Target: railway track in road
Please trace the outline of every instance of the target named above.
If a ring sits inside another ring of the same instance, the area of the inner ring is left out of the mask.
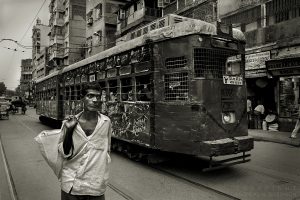
[[[2,139],[0,134],[0,149],[1,159],[4,165],[5,174],[7,183],[8,183],[9,192],[10,194],[11,200],[18,200],[17,195],[14,184],[12,177],[7,160],[4,148],[2,143]]]
[[[156,167],[153,165],[145,164],[145,165],[158,171],[165,176],[173,177],[174,178],[185,184],[189,187],[191,187],[190,186],[194,188],[199,189],[199,191],[204,191],[210,194],[218,199],[232,199],[236,200],[240,198],[238,198],[215,189],[200,183],[196,182],[185,177],[169,171],[162,168]],[[142,197],[141,193],[134,192],[134,190],[128,189],[117,183],[112,180],[110,180],[108,187],[116,194],[122,198],[119,199],[134,200],[144,200],[144,198]],[[19,123],[24,127],[30,131],[36,132],[32,128],[32,127],[23,122],[18,120]],[[18,199],[17,198],[16,194],[14,199]],[[13,194],[13,188],[12,190],[11,194]]]
[[[139,197],[126,189],[122,187],[116,183],[114,181],[110,180],[108,186],[109,187],[122,197],[127,200],[143,200],[143,198]]]
[[[194,181],[182,176],[175,173],[162,168],[151,165],[150,167],[161,172],[162,173],[167,174],[165,175],[171,176],[184,182],[189,184],[194,187],[198,188],[202,190],[206,190],[207,191],[215,194],[220,196],[224,198],[224,200],[226,199],[231,200],[240,200],[240,198],[235,197],[231,195],[215,189],[211,187],[205,185],[198,182]]]

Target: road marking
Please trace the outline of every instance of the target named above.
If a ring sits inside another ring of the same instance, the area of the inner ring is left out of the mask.
[[[1,135],[0,136],[0,149],[2,160],[3,160],[4,166],[5,171],[8,184],[9,189],[10,191],[10,195],[12,199],[13,200],[18,200],[17,196],[17,192],[16,192],[14,184],[9,167],[5,154],[5,153],[2,142]]]

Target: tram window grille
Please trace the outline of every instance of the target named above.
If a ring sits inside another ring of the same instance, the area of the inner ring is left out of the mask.
[[[133,98],[135,93],[133,90],[132,80],[131,78],[127,78],[125,79],[121,79],[121,100],[124,101],[132,101],[135,99]]]
[[[165,26],[165,19],[161,20],[159,22],[159,28],[161,28]]]
[[[75,93],[76,95],[76,100],[80,100],[81,98],[81,88],[79,84],[78,86],[77,84]]]
[[[156,23],[154,23],[150,25],[150,30],[155,30],[156,28]]]
[[[109,81],[108,85],[109,99],[110,101],[114,101],[120,99],[118,98],[119,94],[119,90],[117,82],[117,80],[113,80]]]
[[[143,30],[143,34],[147,34],[148,32],[148,27],[145,27]]]
[[[167,58],[165,61],[165,65],[167,69],[172,69],[185,67],[187,64],[187,60],[185,56],[183,56],[179,57]]]
[[[183,21],[183,19],[181,18],[175,17],[174,19],[174,23],[179,23]]]
[[[188,83],[188,73],[186,72],[181,72],[179,73],[165,74],[164,81],[165,79],[165,100],[168,101],[177,101],[175,100],[187,101],[188,99],[189,90]]]
[[[131,35],[131,39],[134,39],[135,37],[135,32],[132,32]]]
[[[228,57],[232,55],[229,51],[221,50],[207,49],[195,48],[194,51],[194,63],[195,77],[201,77],[209,79],[220,79],[222,78],[225,71],[226,62]]]

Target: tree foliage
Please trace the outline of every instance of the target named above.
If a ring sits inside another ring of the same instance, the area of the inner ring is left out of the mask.
[[[6,90],[6,86],[5,86],[4,82],[0,82],[0,96],[5,94]]]

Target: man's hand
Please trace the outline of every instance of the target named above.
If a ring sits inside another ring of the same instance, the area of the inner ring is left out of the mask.
[[[77,123],[77,118],[75,116],[71,115],[65,118],[67,121],[65,123],[65,125],[67,129],[71,129],[75,127]]]

